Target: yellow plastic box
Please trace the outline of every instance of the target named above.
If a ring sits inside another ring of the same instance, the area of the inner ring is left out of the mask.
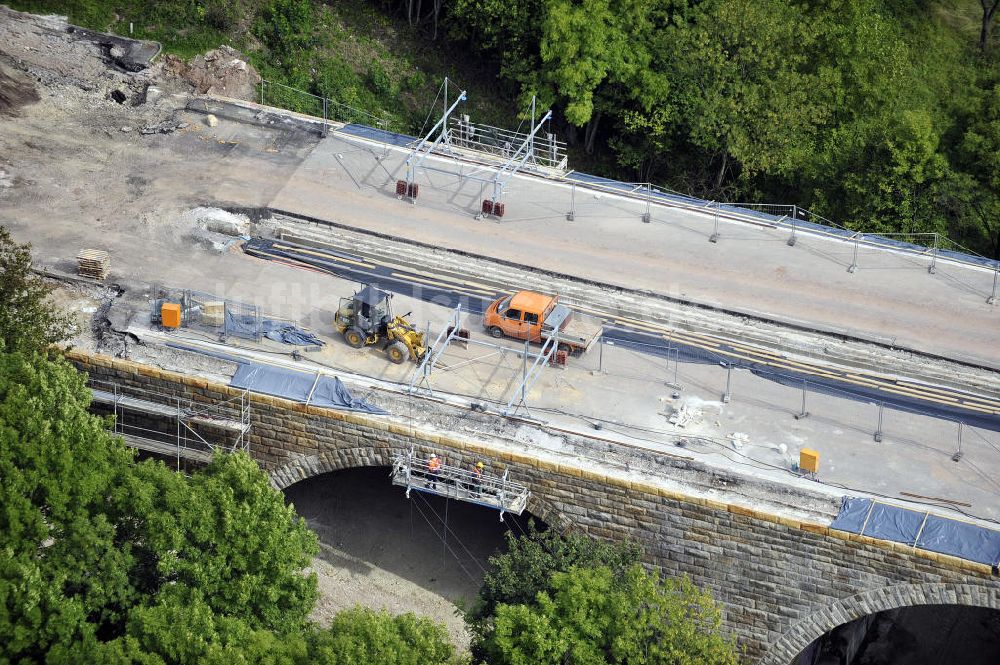
[[[819,459],[820,455],[817,451],[806,448],[800,449],[800,456],[799,467],[801,471],[809,473],[817,473],[819,468]]]

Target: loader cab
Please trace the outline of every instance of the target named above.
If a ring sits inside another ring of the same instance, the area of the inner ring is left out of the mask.
[[[389,294],[372,286],[368,285],[350,297],[341,299],[337,315],[337,327],[347,337],[350,332],[348,341],[352,346],[375,342],[378,337],[385,334],[387,324],[392,320]]]
[[[371,286],[366,286],[353,296],[353,307],[360,327],[367,332],[374,330],[378,331],[382,330],[391,318],[390,299],[390,294]]]

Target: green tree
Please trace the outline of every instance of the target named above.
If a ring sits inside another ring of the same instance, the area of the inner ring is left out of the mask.
[[[81,377],[63,360],[50,360],[37,353],[0,353],[0,571],[0,653],[12,660],[44,660],[47,654],[69,657],[78,645],[93,645],[99,635],[121,630],[125,608],[136,601],[134,589],[126,577],[133,562],[129,550],[117,547],[114,524],[106,518],[106,499],[132,461],[132,453],[106,431],[101,420],[86,412],[90,397]]]
[[[685,663],[703,665],[735,665],[737,658],[733,642],[722,635],[720,611],[709,595],[696,589],[687,578],[661,580],[657,575],[648,574],[639,566],[632,566],[620,581],[608,567],[578,568],[553,574],[549,591],[539,592],[532,604],[497,605],[495,619],[482,644],[490,665],[557,665],[570,662],[585,665],[621,664],[642,665]]]
[[[968,178],[960,204],[959,216],[963,223],[959,230],[963,240],[972,246],[985,248],[987,255],[1000,261],[1000,84],[996,84],[984,94],[959,146],[960,164]]]
[[[509,2],[505,0],[456,0],[447,7],[450,38],[476,52],[496,59],[501,77],[507,82],[516,85],[532,80],[538,68],[539,58],[539,42],[541,34],[542,0],[525,0],[521,2]]]
[[[0,337],[7,350],[41,350],[54,343],[65,340],[75,333],[75,326],[70,317],[59,311],[49,299],[51,289],[41,277],[31,272],[31,260],[30,245],[16,244],[5,227],[0,226]]]
[[[152,460],[135,464],[133,452],[106,430],[106,423],[88,412],[90,394],[81,376],[63,359],[50,359],[38,353],[4,352],[0,344],[0,662],[147,662],[151,663],[260,662],[245,645],[288,644],[279,662],[289,662],[306,648],[288,636],[302,632],[315,597],[315,578],[301,572],[316,548],[315,537],[269,484],[265,473],[246,455],[221,455],[189,479]]]
[[[495,613],[496,605],[530,603],[538,593],[548,589],[553,573],[566,571],[574,567],[583,568],[605,566],[619,577],[640,560],[641,550],[635,543],[598,540],[579,533],[561,534],[551,529],[542,531],[537,529],[532,521],[525,536],[517,536],[507,531],[505,551],[490,558],[490,569],[484,577],[477,604],[467,617],[475,629]]]
[[[216,455],[210,464],[190,478],[186,493],[174,494],[163,524],[149,524],[159,532],[160,570],[178,583],[200,591],[208,604],[216,613],[242,619],[252,628],[263,628],[283,632],[301,628],[313,606],[317,594],[315,574],[303,575],[302,571],[318,550],[317,539],[280,493],[272,488],[264,471],[245,453]]]
[[[541,68],[531,82],[528,92],[538,91],[544,100],[556,100],[561,103],[566,120],[573,126],[586,127],[584,146],[585,152],[592,152],[603,117],[620,115],[623,105],[652,85],[654,93],[661,81],[652,72],[650,65],[651,56],[645,45],[651,36],[651,4],[640,0],[584,0],[578,3],[567,0],[545,0],[543,30],[540,44]]]
[[[357,607],[337,614],[328,629],[313,632],[310,637],[310,652],[312,661],[318,665],[352,665],[356,663],[364,663],[370,665],[444,665],[458,662],[455,653],[443,625],[410,613],[392,617],[386,612]]]
[[[311,628],[285,633],[253,629],[244,621],[216,613],[199,590],[173,587],[158,594],[155,605],[138,608],[130,614],[126,635],[105,646],[102,650],[105,662],[132,661],[142,662],[143,654],[152,663],[174,663],[188,665],[311,665],[317,661],[311,658],[305,636]]]

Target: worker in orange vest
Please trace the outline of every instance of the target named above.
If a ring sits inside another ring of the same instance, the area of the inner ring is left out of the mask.
[[[433,489],[436,489],[436,485],[440,474],[441,464],[441,459],[435,454],[432,455],[428,463],[428,469],[431,481],[429,486]]]
[[[473,468],[474,487],[476,491],[481,493],[483,481],[484,463],[480,460]]]

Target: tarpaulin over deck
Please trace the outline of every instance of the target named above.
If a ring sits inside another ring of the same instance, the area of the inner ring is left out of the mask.
[[[949,555],[996,567],[1000,561],[1000,531],[919,511],[882,503],[866,498],[844,497],[839,514],[830,528],[905,544],[921,549]]]

